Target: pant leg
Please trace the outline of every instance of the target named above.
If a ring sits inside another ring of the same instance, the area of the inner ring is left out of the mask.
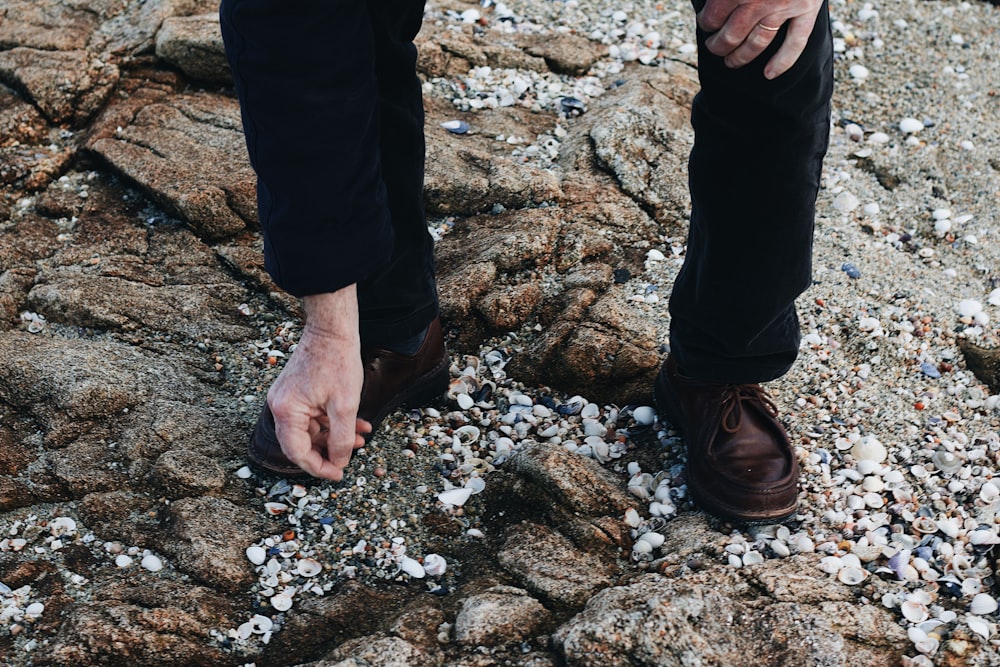
[[[296,296],[334,291],[365,278],[387,262],[394,242],[386,191],[381,176],[374,35],[364,0],[222,0],[220,11],[222,32],[240,103],[249,156],[258,177],[258,209],[264,237],[265,266],[278,285]]]
[[[425,145],[424,138],[424,116],[421,83],[416,74],[416,49],[412,42],[421,27],[425,0],[368,0],[367,5],[374,36],[382,173],[395,240],[391,257],[358,285],[362,340],[370,344],[379,344],[410,337],[424,330],[439,311],[434,269],[433,241],[426,226],[423,191]]]
[[[828,147],[833,79],[832,46],[828,10],[824,3],[804,54],[790,70],[771,82],[763,77],[763,68],[784,37],[783,29],[769,49],[754,61],[740,69],[730,69],[704,47],[707,34],[698,30],[700,92],[693,102],[692,119],[696,137],[689,164],[692,211],[686,258],[674,286],[670,301],[672,353],[685,374],[704,380],[739,383],[764,382],[786,373],[797,356],[800,335],[794,300],[811,283],[811,260],[815,207],[823,158]]]

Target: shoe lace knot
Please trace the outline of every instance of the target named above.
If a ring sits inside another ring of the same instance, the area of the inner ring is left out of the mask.
[[[729,433],[736,433],[740,427],[744,410],[743,403],[748,402],[758,405],[773,417],[777,417],[778,411],[776,406],[766,391],[758,384],[743,384],[739,385],[728,385],[723,389],[722,398],[722,428]]]

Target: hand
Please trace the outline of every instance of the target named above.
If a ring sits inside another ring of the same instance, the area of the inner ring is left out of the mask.
[[[336,292],[305,297],[306,324],[295,351],[268,393],[267,399],[275,420],[276,434],[285,457],[314,477],[340,481],[354,449],[364,446],[364,434],[371,431],[371,425],[357,416],[364,375],[361,359],[356,288],[352,285]]]
[[[725,65],[731,68],[742,67],[759,56],[778,35],[778,31],[766,28],[779,28],[786,23],[788,27],[781,45],[778,50],[765,66],[764,73],[766,78],[773,79],[784,73],[792,67],[801,55],[813,30],[823,0],[708,0],[696,19],[700,28],[712,34],[705,43],[711,53],[724,58]]]

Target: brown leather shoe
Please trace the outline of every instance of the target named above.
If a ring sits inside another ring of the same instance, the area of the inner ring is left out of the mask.
[[[705,511],[727,519],[755,523],[783,520],[795,513],[797,506],[799,466],[787,434],[777,418],[777,408],[759,384],[732,385],[703,382],[681,375],[673,358],[668,355],[654,386],[654,398],[661,412],[684,436],[688,451],[687,482],[693,498]]]
[[[444,394],[447,389],[449,378],[449,358],[445,347],[439,318],[435,318],[429,326],[426,337],[419,350],[411,357],[380,348],[362,348],[362,358],[364,369],[364,380],[358,415],[372,424],[374,430],[366,438],[370,439],[386,416],[399,407],[426,404]],[[276,437],[274,418],[266,402],[247,446],[247,457],[250,464],[264,472],[288,477],[305,478],[310,476],[284,456]]]

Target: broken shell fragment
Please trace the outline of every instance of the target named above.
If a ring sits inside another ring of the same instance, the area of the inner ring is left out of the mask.
[[[292,607],[293,603],[292,597],[285,593],[279,593],[274,595],[270,599],[270,605],[277,611],[286,611]]]

